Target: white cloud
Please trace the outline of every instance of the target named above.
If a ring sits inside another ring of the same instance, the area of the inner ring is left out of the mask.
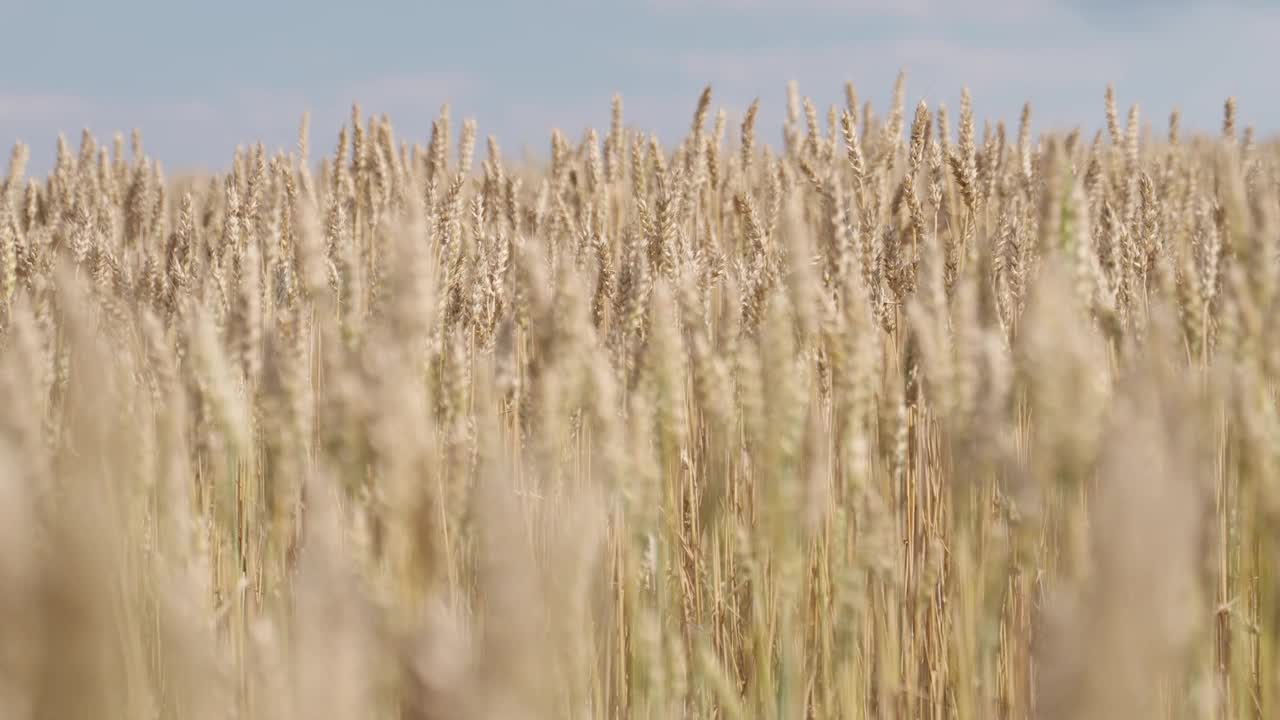
[[[436,110],[445,102],[454,99],[465,91],[474,79],[460,71],[441,71],[436,72],[388,75],[370,79],[350,86],[345,91],[352,101],[360,102],[366,111],[381,112],[390,112],[395,108],[412,107],[419,110]]]
[[[965,84],[976,90],[981,87],[1029,88],[1051,76],[1058,82],[1101,77],[1114,68],[1104,52],[1087,48],[989,48],[972,46],[946,39],[919,37],[890,42],[821,48],[726,51],[694,51],[679,55],[679,62],[684,72],[728,89],[747,89],[794,80],[812,88],[818,83],[838,83],[848,78],[858,84],[865,79],[877,86],[888,86],[899,69],[907,71],[907,87],[926,94],[955,91]]]
[[[25,119],[44,117],[83,110],[87,104],[84,99],[70,95],[48,94],[15,94],[13,95],[0,95],[0,122],[15,124]]]
[[[135,126],[141,130],[145,147],[173,171],[192,165],[226,165],[235,146],[263,142],[270,149],[293,149],[300,117],[307,111],[312,112],[313,152],[325,152],[341,124],[348,121],[352,102],[359,102],[365,113],[389,114],[394,121],[409,124],[415,138],[426,133],[427,122],[443,103],[467,88],[467,77],[460,72],[383,76],[313,95],[296,89],[247,88],[214,97],[193,96],[147,99],[114,99],[55,94],[0,95],[0,142],[24,141],[33,148],[32,172],[42,172],[51,166],[56,137],[61,134],[75,145],[83,128],[89,128],[101,142],[108,142],[114,133],[128,134]]]
[[[965,16],[995,15],[1002,18],[1016,17],[1022,18],[1040,15],[1053,10],[1057,3],[1053,0],[971,0],[961,3],[944,0],[650,0],[651,6],[660,11],[669,12],[698,11],[816,13],[844,15],[871,15],[920,19],[932,18],[937,19]]]

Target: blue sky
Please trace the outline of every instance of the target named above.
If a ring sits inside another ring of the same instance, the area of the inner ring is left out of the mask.
[[[0,138],[6,145],[19,138],[33,146],[33,172],[47,169],[60,130],[74,145],[86,125],[102,139],[138,126],[148,150],[171,171],[225,166],[238,142],[292,148],[301,112],[312,111],[314,152],[328,152],[354,100],[368,112],[389,113],[400,139],[426,141],[432,116],[448,100],[456,118],[475,116],[482,136],[494,134],[510,158],[526,148],[543,155],[552,126],[577,139],[588,125],[607,126],[611,94],[623,94],[628,124],[674,139],[687,126],[701,86],[712,84],[716,103],[736,118],[755,96],[762,98],[761,126],[776,143],[789,78],[822,109],[843,99],[843,80],[853,80],[861,96],[883,111],[897,70],[908,71],[907,94],[956,107],[961,86],[971,87],[978,116],[1015,122],[1023,100],[1033,102],[1036,128],[1100,125],[1105,84],[1114,81],[1122,108],[1138,102],[1145,120],[1162,130],[1171,107],[1180,106],[1186,127],[1216,129],[1226,95],[1239,97],[1241,122],[1267,135],[1280,128],[1280,87],[1267,67],[1280,67],[1280,3],[1243,0],[1198,3],[1187,0],[969,0],[582,0],[413,2],[273,2],[269,0],[0,0],[0,25],[5,26],[0,75]]]

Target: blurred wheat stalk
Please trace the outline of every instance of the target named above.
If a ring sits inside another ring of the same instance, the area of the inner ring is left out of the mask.
[[[549,167],[507,166],[493,137],[477,166],[475,122],[464,122],[455,148],[445,107],[426,147],[397,142],[388,119],[354,112],[331,157],[312,164],[305,121],[295,153],[238,152],[227,175],[169,180],[140,144],[99,147],[87,131],[76,155],[62,142],[48,178],[26,180],[20,143],[0,191],[0,684],[4,718],[1262,718],[1280,715],[1278,550],[1280,151],[1238,131],[1230,100],[1221,137],[1180,138],[1176,113],[1164,140],[1146,136],[1135,106],[1123,128],[1108,88],[1105,135],[1032,135],[1030,106],[1010,138],[1003,123],[978,130],[967,92],[954,138],[945,108],[920,105],[907,117],[902,77],[883,119],[853,91],[825,117],[791,85],[782,150],[756,142],[753,104],[734,140],[706,90],[683,142],[673,150],[626,127],[618,98],[603,142],[593,129],[576,145],[554,132]]]

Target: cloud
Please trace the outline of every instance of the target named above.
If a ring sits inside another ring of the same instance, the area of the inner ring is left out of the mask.
[[[1280,8],[1242,0],[1206,7],[1187,0],[1136,0],[1124,12],[1096,0],[976,0],[967,4],[926,0],[646,0],[638,11],[595,10],[584,17],[582,34],[608,39],[609,47],[582,63],[576,51],[532,60],[527,48],[475,45],[474,60],[447,59],[418,72],[411,57],[352,67],[337,80],[291,77],[198,75],[203,81],[168,90],[150,84],[113,98],[98,84],[78,81],[31,86],[0,95],[0,144],[21,138],[33,146],[33,171],[51,164],[55,137],[61,131],[74,143],[82,126],[92,128],[101,140],[139,126],[149,151],[172,171],[191,166],[224,167],[235,145],[262,141],[270,148],[293,148],[300,114],[310,109],[315,152],[327,151],[355,101],[368,113],[390,114],[400,139],[424,142],[439,106],[450,101],[455,119],[475,115],[482,136],[492,133],[513,156],[523,144],[544,152],[553,125],[575,137],[585,126],[607,127],[610,94],[622,92],[628,123],[673,140],[686,130],[701,86],[712,83],[716,107],[729,109],[731,119],[757,96],[762,97],[761,128],[780,125],[786,82],[792,79],[825,110],[828,103],[843,103],[842,82],[852,79],[862,97],[884,111],[897,70],[906,69],[908,103],[920,97],[954,106],[961,86],[971,87],[978,115],[1015,121],[1023,99],[1033,101],[1037,128],[1100,121],[1103,88],[1114,81],[1122,104],[1137,103],[1157,123],[1175,104],[1183,109],[1184,126],[1214,127],[1219,121],[1223,96],[1239,96],[1242,120],[1265,130],[1280,126],[1280,104],[1272,98],[1270,70],[1278,58],[1270,40],[1280,33]],[[1121,11],[1142,21],[1115,19]],[[259,86],[238,86],[246,77]]]
[[[13,95],[0,95],[0,123],[16,123],[25,118],[36,118],[82,110],[87,104],[85,99],[70,95],[48,94],[15,94]]]
[[[1056,0],[973,0],[963,3],[949,2],[945,0],[650,0],[651,7],[663,12],[716,11],[762,13],[815,13],[845,16],[867,15],[918,19],[938,19],[965,16],[997,15],[1001,17],[1030,17],[1042,14],[1053,9]]]
[[[1093,49],[1062,47],[980,47],[936,37],[918,37],[890,42],[819,48],[727,51],[692,51],[678,55],[683,72],[725,88],[743,90],[795,79],[808,86],[824,82],[838,83],[846,79],[888,87],[899,69],[907,71],[908,87],[928,94],[953,91],[965,84],[976,87],[1030,88],[1052,75],[1056,82],[1078,82],[1078,78],[1099,77],[1114,69],[1106,54]]]
[[[1032,102],[1034,125],[1037,129],[1059,129],[1100,123],[1103,117],[1103,94],[1107,82],[1117,82],[1123,99],[1129,100],[1122,62],[1111,49],[1087,46],[1020,46],[988,47],[923,33],[909,38],[893,37],[878,42],[797,49],[694,51],[679,54],[676,59],[684,75],[712,85],[717,103],[740,111],[757,95],[763,99],[759,124],[769,137],[782,122],[786,82],[797,80],[801,94],[812,97],[824,119],[828,104],[843,105],[843,82],[852,80],[862,100],[871,102],[879,115],[887,111],[897,70],[905,70],[908,108],[922,97],[933,107],[945,102],[955,113],[962,87],[971,89],[977,118],[1016,124],[1023,102]],[[669,107],[671,113],[693,106],[688,101]]]
[[[871,13],[895,15],[915,15],[929,10],[933,0],[903,0],[899,3],[892,0],[797,0],[790,2],[783,0],[651,0],[653,7],[659,10],[673,12],[695,10],[756,11],[788,10],[797,11],[817,11],[847,13]]]
[[[762,125],[779,122],[785,82],[798,80],[801,93],[812,96],[821,114],[828,103],[842,104],[840,85],[846,79],[853,81],[862,98],[871,100],[879,112],[885,111],[896,71],[906,69],[908,104],[923,96],[932,106],[943,100],[954,110],[961,86],[972,89],[977,116],[1015,123],[1023,100],[1031,101],[1036,128],[1098,127],[1102,119],[1103,95],[1107,83],[1114,83],[1122,106],[1139,105],[1142,117],[1159,126],[1173,107],[1181,109],[1184,128],[1211,130],[1219,124],[1223,97],[1238,96],[1242,121],[1267,132],[1280,125],[1280,108],[1272,97],[1270,68],[1280,57],[1270,41],[1280,32],[1280,8],[1263,11],[1241,1],[1219,8],[1206,8],[1179,1],[1163,22],[1126,27],[1070,12],[1027,21],[1022,32],[1018,23],[995,32],[939,22],[913,23],[878,34],[870,40],[829,40],[821,46],[687,50],[673,56],[683,76],[714,85],[718,100],[744,105],[754,95],[763,95]],[[1203,62],[1210,55],[1217,63]]]
[[[365,80],[349,86],[345,90],[352,100],[362,103],[369,110],[379,112],[388,111],[394,107],[411,107],[419,109],[434,110],[446,102],[457,97],[474,85],[476,79],[461,71],[441,71],[435,72],[385,75]]]
[[[42,172],[52,166],[56,136],[62,134],[75,145],[82,129],[89,128],[101,142],[108,142],[115,133],[127,134],[135,127],[141,130],[145,147],[171,170],[225,165],[236,146],[263,142],[269,150],[293,148],[301,115],[311,111],[314,146],[328,145],[328,135],[348,120],[352,103],[359,102],[364,113],[386,113],[399,122],[416,124],[415,134],[425,134],[428,122],[442,104],[470,87],[466,74],[456,72],[382,75],[319,93],[293,88],[245,88],[208,96],[197,95],[146,99],[103,98],[57,94],[22,94],[0,95],[0,142],[24,141],[32,147],[32,172]]]

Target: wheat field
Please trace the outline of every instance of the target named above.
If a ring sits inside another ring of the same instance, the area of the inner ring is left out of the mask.
[[[104,146],[86,130],[77,153],[62,139],[48,177],[26,178],[27,146],[17,143],[0,194],[0,664],[0,717],[48,719],[897,718],[1271,718],[1280,716],[1280,325],[1280,149],[1237,125],[1235,101],[1226,100],[1221,133],[1180,136],[1176,112],[1154,132],[1134,106],[1123,121],[1112,89],[1099,94],[1098,133],[1037,133],[1029,105],[1016,124],[981,120],[966,91],[956,111],[924,102],[907,108],[902,77],[881,115],[850,86],[824,115],[791,84],[780,146],[757,137],[755,103],[731,124],[708,90],[697,100],[688,134],[673,148],[627,125],[617,97],[608,130],[551,136],[549,162],[507,163],[493,137],[479,159],[477,122],[440,113],[423,144],[397,139],[389,119],[355,109],[328,157],[312,156],[306,118],[295,150],[241,149],[221,175],[168,177],[137,135]]]

